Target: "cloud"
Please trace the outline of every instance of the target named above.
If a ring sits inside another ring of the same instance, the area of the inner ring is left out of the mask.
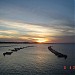
[[[45,28],[42,26],[35,25],[29,24],[18,22],[8,21],[0,20],[1,23],[6,25],[4,25],[4,26],[12,28],[17,28],[15,29],[21,28],[19,29],[24,29],[32,31],[42,32],[46,32],[50,29],[46,28]],[[41,29],[42,29],[42,30],[41,31]]]
[[[75,31],[74,28],[67,26],[61,26],[63,25],[56,26],[58,25],[53,26],[49,26],[36,24],[31,24],[23,22],[17,22],[19,21],[14,22],[16,21],[1,20],[0,21],[0,26],[4,28],[3,31],[1,28],[0,31],[0,38],[10,38],[15,39],[28,40],[32,40],[36,38],[43,38],[44,39],[45,38],[50,40],[50,41],[54,40],[58,40],[59,38],[59,41],[61,37],[62,39],[60,40],[64,39],[63,40],[68,36],[74,36]],[[8,29],[9,30],[6,30],[6,26]],[[64,35],[65,38],[63,38]],[[71,38],[70,39],[71,41]]]
[[[0,30],[0,34],[18,34],[18,31],[14,30]]]
[[[4,35],[0,35],[0,39],[3,38],[7,38],[5,39],[10,38],[14,38],[14,36],[10,36]]]
[[[11,28],[14,29],[9,32],[10,31],[4,31],[3,32],[7,33],[11,33],[15,34],[19,32],[21,34],[35,35],[37,36],[37,35],[41,36],[39,35],[44,36],[57,36],[66,35],[71,35],[75,33],[75,32],[74,28],[67,26],[58,25],[57,27],[57,25],[53,26],[49,26],[47,27],[43,25],[33,24],[29,24],[22,22],[16,22],[4,20],[0,20],[0,24],[1,22],[0,26],[8,27],[10,30]],[[13,32],[13,30],[14,30],[14,31]],[[15,30],[16,30],[16,31],[15,32]],[[69,34],[69,33],[70,33],[71,34]],[[2,32],[2,31],[1,31],[1,32]]]
[[[19,30],[24,31],[23,34],[25,31],[25,34],[27,30],[28,34],[34,35],[32,34],[37,35],[35,34],[41,35],[39,34],[44,35],[50,35],[48,34],[52,35],[56,35],[57,34],[55,33],[60,34],[62,33],[57,30],[51,27],[47,27],[42,25],[33,24],[29,24],[18,22],[8,21],[4,20],[0,20],[1,24],[2,22],[2,26],[9,27],[7,28],[11,28],[21,31]],[[0,25],[0,26],[1,26],[1,25]]]

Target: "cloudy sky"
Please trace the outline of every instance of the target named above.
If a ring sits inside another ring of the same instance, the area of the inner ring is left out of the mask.
[[[74,28],[74,0],[0,0],[0,41],[25,41],[42,42],[59,43],[70,43],[74,42],[75,31]]]

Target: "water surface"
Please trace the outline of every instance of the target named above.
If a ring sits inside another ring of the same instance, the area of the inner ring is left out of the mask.
[[[0,44],[0,75],[75,75],[75,69],[73,70],[74,69],[70,70],[69,67],[70,66],[74,66],[75,64],[75,49],[74,44]],[[67,55],[68,56],[66,60],[63,58],[59,58],[52,53],[48,50],[48,46],[53,46],[52,48],[57,51]],[[10,55],[3,56],[3,53],[11,50],[8,49],[12,49],[21,47],[25,47],[27,46],[33,46],[35,47],[31,47],[25,48],[13,53]],[[62,67],[67,66],[67,68],[65,71],[64,68]]]

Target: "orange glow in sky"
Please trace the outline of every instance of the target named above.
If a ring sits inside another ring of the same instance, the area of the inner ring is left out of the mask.
[[[35,41],[39,43],[46,43],[48,40],[49,39],[41,38],[36,38]]]

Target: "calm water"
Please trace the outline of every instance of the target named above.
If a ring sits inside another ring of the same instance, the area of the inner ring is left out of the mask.
[[[75,75],[75,69],[73,70],[74,69],[70,70],[69,67],[70,66],[75,66],[75,51],[74,44],[0,44],[0,75]],[[48,50],[48,46],[53,46],[52,48],[57,51],[61,52],[61,53],[69,55],[67,56],[69,57],[65,60],[64,58],[59,58],[52,53]],[[9,49],[13,49],[19,47],[24,47],[26,46],[33,46],[35,47],[31,47],[25,48],[13,53],[10,55],[6,55],[4,58],[3,53],[3,52],[10,51]],[[65,71],[64,68],[62,67],[67,66],[67,68]]]

